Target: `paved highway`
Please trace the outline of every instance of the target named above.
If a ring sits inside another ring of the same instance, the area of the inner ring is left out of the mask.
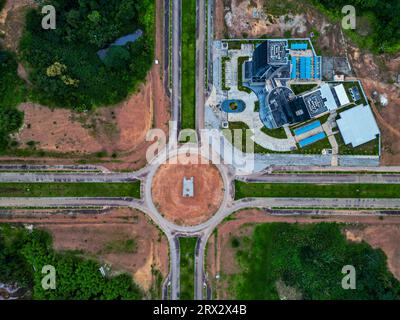
[[[396,209],[400,208],[400,199],[361,199],[347,198],[343,199],[331,198],[249,198],[233,202],[231,207],[231,211],[235,211],[246,208],[303,208],[320,208],[339,209],[343,208],[366,209],[380,209],[385,208]]]
[[[338,174],[318,173],[310,174],[283,173],[281,174],[261,174],[239,177],[238,180],[249,182],[283,183],[302,183],[325,184],[365,184],[369,183],[388,184],[400,184],[400,174],[346,174],[344,173]]]
[[[135,173],[79,173],[65,174],[43,173],[0,173],[0,181],[37,182],[75,182],[79,181],[94,182],[120,182],[141,179],[143,198],[138,200],[126,198],[0,198],[0,207],[90,207],[130,207],[140,210],[150,217],[167,236],[170,248],[170,272],[163,291],[165,296],[168,291],[170,299],[178,299],[180,288],[180,264],[178,236],[195,236],[200,238],[196,249],[195,266],[195,299],[203,299],[203,287],[206,282],[204,268],[204,255],[208,238],[219,224],[232,213],[245,208],[255,207],[260,208],[272,208],[276,207],[289,208],[328,208],[332,210],[341,208],[374,209],[400,209],[400,199],[326,199],[304,198],[253,198],[234,201],[234,195],[233,180],[238,179],[253,181],[281,182],[288,183],[292,182],[327,183],[362,182],[399,183],[398,175],[347,175],[308,174],[304,175],[290,174],[275,174],[271,175],[263,174],[245,177],[237,177],[229,166],[217,165],[225,187],[224,197],[220,209],[207,222],[192,227],[178,226],[163,218],[152,201],[151,190],[152,180],[159,166],[156,162]],[[172,145],[169,152],[176,153],[187,153],[187,147],[176,151]],[[157,156],[161,163],[169,155],[166,151]],[[191,154],[198,149],[190,149]]]
[[[45,197],[40,198],[38,197],[0,197],[0,207],[21,207],[50,208],[73,207],[81,208],[86,207],[123,207],[142,208],[142,200],[134,200],[130,198],[105,198],[107,197],[99,198],[73,198],[53,197],[49,198]]]
[[[79,173],[27,173],[13,172],[11,173],[0,173],[0,182],[13,182],[36,183],[40,182],[43,183],[48,183],[55,182],[53,183],[72,182],[77,182],[96,183],[101,182],[105,183],[122,182],[131,182],[139,179],[141,174],[123,173],[85,173],[87,172]]]
[[[197,19],[196,17],[197,25],[196,54],[196,122],[196,129],[198,130],[204,129],[205,107],[205,71],[206,37],[206,25],[205,27],[206,20],[205,16],[206,6],[206,0],[197,0]],[[198,135],[200,135],[199,130]]]
[[[108,169],[102,166],[92,165],[45,165],[23,164],[0,164],[0,171],[33,171],[44,170],[67,171],[97,171],[105,173],[110,172]]]
[[[171,132],[170,141],[172,143],[176,142],[179,129],[180,129],[181,105],[181,28],[181,0],[172,0],[172,66],[172,98],[171,96],[172,104],[172,110],[171,119],[173,123],[173,128],[170,128]]]

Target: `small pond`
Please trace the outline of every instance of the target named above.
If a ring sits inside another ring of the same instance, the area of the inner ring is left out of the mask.
[[[244,111],[245,109],[245,105],[244,101],[240,100],[225,100],[224,102],[223,100],[221,107],[224,112],[231,113],[239,113]]]

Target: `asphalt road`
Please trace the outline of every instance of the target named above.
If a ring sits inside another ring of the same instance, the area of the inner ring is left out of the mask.
[[[34,183],[45,182],[49,183],[54,182],[54,183],[71,182],[101,183],[130,182],[138,180],[140,176],[136,174],[128,173],[59,173],[27,173],[14,172],[10,173],[0,173],[0,182],[17,182]]]
[[[206,4],[205,0],[197,0],[197,8],[196,23],[197,27],[196,50],[196,113],[196,128],[198,131],[198,135],[200,135],[199,130],[204,129],[205,109],[205,73],[206,45],[206,19],[205,15],[206,9]]]
[[[87,207],[133,207],[137,208],[141,207],[141,200],[134,200],[130,198],[65,198],[53,197],[49,198],[45,197],[40,198],[38,197],[0,197],[0,207],[11,207],[15,208],[20,207],[51,208],[74,207],[80,208]]]
[[[172,72],[172,110],[171,119],[174,123],[174,126],[171,130],[170,142],[174,142],[177,141],[177,136],[180,128],[181,106],[181,32],[182,28],[181,23],[181,0],[172,0],[172,67],[171,65]]]
[[[324,184],[366,184],[370,183],[387,184],[400,184],[400,174],[331,174],[323,173],[307,174],[285,173],[283,174],[268,174],[244,176],[238,179],[247,182],[255,182],[278,183],[301,183]]]
[[[71,173],[65,174],[43,173],[24,173],[20,172],[0,173],[0,181],[29,182],[125,182],[140,179],[142,183],[142,189],[143,199],[137,200],[126,198],[0,198],[0,207],[52,207],[56,208],[72,207],[76,208],[95,207],[130,207],[140,210],[150,217],[167,236],[170,248],[170,273],[163,292],[170,292],[169,299],[179,299],[180,285],[180,258],[178,236],[195,236],[200,238],[196,249],[195,266],[195,299],[203,299],[204,285],[206,281],[204,269],[204,255],[208,238],[216,227],[227,217],[234,212],[249,207],[266,208],[282,207],[287,208],[328,208],[336,215],[335,209],[345,208],[364,209],[400,209],[400,199],[333,199],[297,198],[253,198],[234,201],[234,192],[233,183],[234,179],[287,183],[295,182],[322,183],[368,183],[372,182],[387,183],[399,183],[399,174],[382,175],[322,174],[308,174],[304,175],[292,174],[263,174],[245,177],[235,176],[230,167],[222,165],[217,166],[224,181],[225,191],[223,200],[220,209],[206,222],[193,227],[183,226],[178,226],[163,218],[152,201],[151,193],[152,179],[158,168],[158,164],[151,164],[141,170],[133,173]],[[167,152],[159,155],[159,159],[167,158]],[[178,152],[188,152],[186,148]],[[376,214],[372,210],[371,215]]]

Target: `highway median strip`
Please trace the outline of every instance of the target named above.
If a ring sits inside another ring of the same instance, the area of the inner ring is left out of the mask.
[[[136,198],[140,198],[140,180],[128,183],[59,183],[0,183],[0,197],[101,197],[118,198],[123,197]]]
[[[180,248],[180,288],[180,300],[194,300],[194,287],[195,257],[195,251],[197,240],[197,238],[191,237],[183,237],[179,238]]]
[[[245,198],[265,198],[269,197],[280,198],[400,198],[400,184],[316,184],[292,183],[288,184],[282,183],[248,183],[235,180],[235,199],[237,200]]]
[[[195,107],[196,65],[196,0],[185,0],[182,4],[182,80],[182,97],[181,124],[183,129],[195,129]]]

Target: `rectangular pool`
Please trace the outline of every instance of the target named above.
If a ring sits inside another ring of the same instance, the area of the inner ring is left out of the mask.
[[[296,136],[300,135],[317,128],[322,125],[321,124],[320,121],[316,121],[307,125],[294,130],[294,132]]]
[[[302,140],[299,142],[299,146],[302,148],[309,145],[314,143],[325,138],[326,136],[324,132],[321,132],[317,134]]]

